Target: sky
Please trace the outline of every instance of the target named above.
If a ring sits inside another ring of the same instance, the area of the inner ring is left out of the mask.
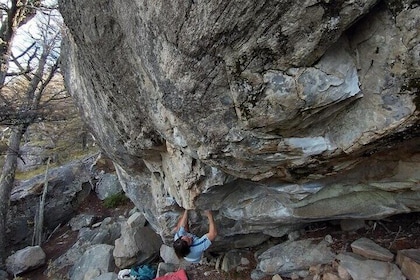
[[[39,39],[41,30],[40,30],[39,26],[42,26],[47,20],[46,16],[42,12],[38,11],[36,16],[18,29],[15,36],[15,40],[14,44],[16,48],[24,48],[28,46],[32,43],[34,39]],[[42,2],[46,5],[52,5],[58,1],[55,0],[48,0]],[[54,14],[55,17],[61,17],[57,10]],[[0,0],[1,2],[5,0]],[[62,19],[58,19],[59,21]]]
[[[44,12],[38,11],[35,17],[22,26],[17,30],[13,39],[12,46],[12,52],[14,56],[18,56],[36,41],[42,37],[42,28],[39,26],[44,26],[48,19]],[[54,16],[54,22],[50,23],[54,26],[58,27],[61,23],[62,19],[58,11],[53,12]],[[45,5],[52,6],[57,3],[57,0],[45,0],[41,2]],[[20,61],[22,64],[26,64],[27,59],[28,61],[29,54],[21,58]],[[10,3],[10,0],[0,0],[0,4],[6,4]],[[14,64],[10,64],[9,67],[11,71],[16,71]]]

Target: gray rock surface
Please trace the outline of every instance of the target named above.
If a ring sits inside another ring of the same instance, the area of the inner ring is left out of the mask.
[[[20,158],[17,163],[17,170],[25,172],[35,169],[40,165],[41,165],[46,162],[48,158],[45,154],[46,147],[41,147],[33,145],[30,144],[32,143],[26,143],[20,146],[20,152],[22,156],[23,162]]]
[[[112,257],[113,246],[105,244],[99,244],[97,245],[93,245],[87,249],[80,259],[79,258],[69,272],[70,280],[93,279],[103,274],[114,271],[115,265],[114,261]]]
[[[121,233],[121,223],[125,222],[125,219],[119,220],[113,219],[109,217],[103,220],[98,228],[91,229],[89,228],[81,228],[79,232],[77,241],[64,253],[53,261],[51,265],[48,269],[54,269],[59,270],[73,265],[80,260],[86,251],[93,246],[103,244],[114,246],[115,240],[120,237]]]
[[[181,261],[177,256],[173,248],[173,247],[163,244],[162,245],[160,248],[160,256],[165,263],[178,265]]]
[[[366,225],[364,220],[351,219],[347,219],[345,220],[341,220],[340,222],[340,226],[343,231],[357,231],[357,230],[365,227]]]
[[[6,259],[6,266],[7,270],[10,274],[15,275],[32,270],[45,264],[46,259],[46,255],[40,246],[30,246],[17,251]]]
[[[92,279],[93,280],[114,280],[118,279],[118,275],[116,273],[112,272],[110,272],[102,274],[97,277]]]
[[[117,176],[113,174],[106,173],[101,175],[97,183],[96,182],[95,191],[99,199],[103,200],[108,197],[119,193],[122,192],[122,188]]]
[[[87,214],[83,213],[74,217],[70,220],[69,224],[72,230],[75,231],[79,230],[84,227],[88,227],[92,225],[94,225],[93,224],[97,218],[96,216],[92,214]]]
[[[252,279],[260,279],[260,276],[265,275],[272,275],[279,274],[282,276],[286,276],[290,277],[293,273],[297,273],[301,271],[308,271],[310,266],[320,264],[324,264],[329,263],[335,259],[335,255],[328,246],[327,242],[323,241],[318,243],[308,239],[295,241],[288,241],[275,246],[262,253],[258,258],[257,270],[252,273],[259,276]]]
[[[419,5],[403,0],[399,6],[394,1],[239,1],[179,1],[175,4],[164,0],[142,1],[106,1],[60,0],[60,7],[68,32],[62,50],[64,75],[68,89],[75,98],[97,141],[113,161],[123,189],[165,242],[169,242],[181,207],[192,209],[213,209],[220,228],[221,246],[235,247],[245,238],[255,243],[267,237],[288,234],[283,229],[291,224],[334,219],[377,219],[394,214],[420,210],[419,174],[418,169],[420,159],[418,97],[420,32],[418,26]],[[207,222],[199,216],[193,223],[199,228]]]
[[[8,275],[9,274],[5,271],[4,270],[0,270],[0,279],[7,279]]]
[[[159,235],[156,234],[150,227],[144,226],[144,224],[137,222],[143,220],[137,214],[133,214],[128,220],[127,223],[123,223],[121,229],[121,236],[115,240],[115,248],[113,251],[113,256],[115,260],[115,263],[118,268],[128,268],[134,265],[143,263],[152,259],[159,255],[159,250],[162,243]],[[134,215],[137,218],[130,218]]]
[[[396,261],[397,264],[400,268],[403,274],[409,279],[420,279],[420,249],[418,249],[412,248],[414,249],[410,249],[402,250],[398,251]]]
[[[366,258],[383,261],[388,262],[392,262],[394,258],[394,254],[392,253],[387,249],[380,246],[373,241],[367,238],[361,238],[351,243],[352,252],[356,254],[360,255]]]
[[[237,250],[233,250],[226,252],[226,253],[223,257],[223,259],[220,266],[221,270],[226,272],[237,271],[241,271],[241,269],[246,269],[248,266],[250,262],[248,259],[249,254],[245,251]]]
[[[44,228],[45,232],[53,232],[56,227],[64,225],[76,214],[76,210],[84,199],[88,196],[92,188],[91,183],[94,172],[91,168],[94,161],[94,156],[88,156],[88,157],[70,162],[62,166],[50,169],[48,173],[48,187],[44,211]],[[39,203],[44,187],[45,174],[41,174],[30,179],[22,181],[17,181],[16,185],[12,191],[10,206],[7,218],[8,232],[7,239],[11,248],[21,248],[32,244],[33,228],[30,223],[35,220],[36,213],[39,209]]]
[[[366,259],[360,256],[356,255],[352,253],[344,253],[337,256],[340,261],[340,266],[346,269],[354,280],[362,280],[371,279],[386,280],[390,279],[397,280],[404,280],[406,279],[396,265],[392,263],[375,260]]]

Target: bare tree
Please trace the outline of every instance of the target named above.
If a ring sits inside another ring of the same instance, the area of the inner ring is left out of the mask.
[[[1,18],[2,24],[0,32],[1,39],[0,56],[0,84],[1,88],[0,95],[0,123],[9,125],[12,130],[4,165],[0,177],[0,267],[4,267],[6,252],[6,220],[10,202],[10,195],[13,187],[21,140],[28,127],[46,116],[49,112],[46,105],[50,99],[55,97],[52,93],[46,98],[47,86],[58,71],[59,45],[61,33],[58,26],[53,23],[52,10],[42,8],[39,0],[9,0],[6,4],[2,4],[1,9],[3,13]],[[42,25],[35,28],[39,33],[31,36],[33,42],[17,55],[12,51],[11,44],[17,28],[34,16],[36,11],[41,19]]]
[[[36,14],[36,10],[40,5],[40,0],[9,0],[7,1],[0,1],[0,8],[1,16],[0,41],[0,86],[4,85],[6,77],[8,73],[9,65],[9,59],[11,52],[11,43],[15,34],[16,30],[24,24],[29,20]]]

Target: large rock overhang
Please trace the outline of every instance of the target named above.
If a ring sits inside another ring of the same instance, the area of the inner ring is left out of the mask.
[[[401,6],[375,1],[206,1],[104,1],[60,0],[60,9],[67,27],[67,37],[62,47],[63,69],[67,87],[76,100],[85,119],[103,150],[116,164],[119,177],[127,194],[146,215],[153,226],[164,238],[169,237],[179,206],[192,209],[214,209],[224,237],[263,232],[266,236],[281,236],[290,225],[319,220],[354,218],[375,219],[402,212],[419,211],[419,130],[418,90],[420,83],[419,6],[408,1]],[[194,217],[199,225],[200,214]]]

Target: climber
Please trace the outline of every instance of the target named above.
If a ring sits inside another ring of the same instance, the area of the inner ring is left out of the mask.
[[[212,212],[208,210],[205,213],[208,219],[209,227],[209,231],[204,235],[200,238],[197,236],[189,232],[188,217],[188,210],[185,210],[183,214],[179,220],[177,225],[175,229],[175,233],[173,247],[177,256],[180,258],[184,258],[187,261],[193,263],[197,263],[200,261],[204,251],[210,246],[215,239],[217,235],[217,231],[214,220]]]

